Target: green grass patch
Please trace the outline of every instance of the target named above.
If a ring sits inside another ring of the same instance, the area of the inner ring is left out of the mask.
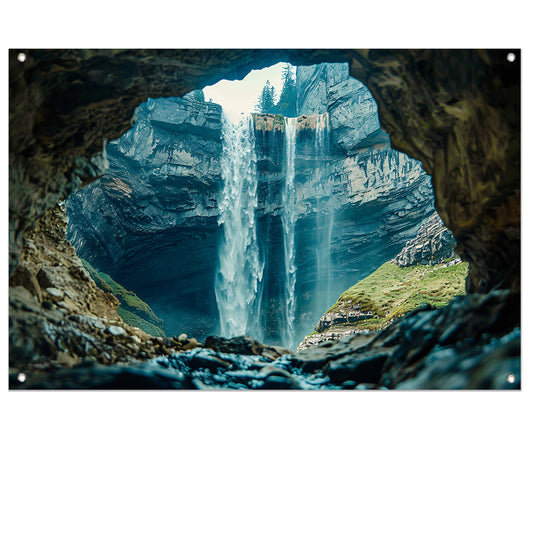
[[[164,337],[166,336],[163,330],[157,326],[151,323],[144,320],[137,315],[119,306],[117,310],[118,315],[122,318],[122,320],[128,324],[141,329],[147,333],[153,336],[160,337]]]
[[[454,298],[459,295],[465,294],[465,281],[468,271],[468,263],[463,262],[447,267],[440,265],[429,266],[425,265],[420,265],[409,267],[400,267],[388,261],[371,274],[343,293],[334,305],[328,312],[341,312],[359,304],[362,311],[371,311],[374,317],[357,323],[356,328],[374,330],[381,329],[386,323],[426,304],[436,308],[445,306]]]
[[[98,287],[105,291],[114,294],[120,302],[117,312],[123,321],[135,327],[137,327],[154,336],[166,336],[163,329],[163,321],[157,317],[148,304],[142,300],[132,291],[126,289],[107,274],[97,269],[85,260],[80,258],[84,267],[88,272]]]

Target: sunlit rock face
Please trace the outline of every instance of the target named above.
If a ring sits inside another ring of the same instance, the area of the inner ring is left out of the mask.
[[[437,213],[430,216],[419,229],[415,238],[408,241],[402,250],[392,261],[400,267],[406,267],[419,264],[432,265],[445,262],[447,260],[455,258],[455,249],[456,243],[452,233],[446,228]]]
[[[298,69],[319,73],[308,82],[317,88],[315,94],[326,94],[325,109],[319,98],[303,92],[301,106],[317,113],[295,118],[294,182],[296,203],[288,207],[284,191],[287,178],[286,125],[282,117],[271,115],[254,115],[255,153],[247,155],[257,161],[257,244],[263,268],[259,289],[262,341],[280,344],[286,340],[283,312],[289,268],[295,268],[295,340],[303,338],[341,293],[399,252],[407,240],[415,236],[417,228],[434,210],[430,178],[416,161],[390,149],[379,128],[376,106],[364,86],[349,77],[347,65],[326,65]],[[150,100],[138,108],[134,129],[107,147],[109,169],[103,178],[68,199],[69,237],[79,254],[145,299],[163,320],[167,334],[187,333],[202,338],[219,330],[219,314],[214,287],[223,230],[219,223],[222,187],[221,156],[221,107],[189,98]],[[285,255],[287,208],[295,218],[290,230],[294,244],[294,265],[288,266]]]
[[[297,111],[299,115],[309,115],[328,112],[332,130],[332,148],[337,149],[342,153],[352,154],[364,148],[373,147],[383,148],[390,146],[389,137],[380,127],[377,105],[369,90],[360,82],[349,75],[348,63],[334,64],[325,63],[319,65],[298,67],[296,76],[297,98]]]

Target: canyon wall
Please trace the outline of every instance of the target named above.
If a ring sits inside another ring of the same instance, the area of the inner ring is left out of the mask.
[[[220,106],[191,97],[149,100],[137,109],[134,128],[107,147],[108,170],[102,178],[72,196],[68,201],[69,237],[80,255],[146,300],[163,320],[168,335],[184,332],[202,338],[218,330],[218,311],[214,288],[222,230],[219,223],[222,182],[220,160],[222,151]],[[299,100],[299,106],[317,113],[296,118],[294,234],[295,245],[297,337],[303,337],[344,290],[396,255],[434,209],[430,179],[419,163],[391,149],[378,124],[376,105],[363,85],[349,77],[347,65],[321,65],[298,69],[298,88],[307,77],[314,86],[327,89],[325,110],[306,93]],[[287,167],[285,143],[286,137],[284,117],[272,115],[253,115],[257,164],[257,232],[264,272],[261,287],[263,341],[281,343],[280,320],[286,274],[283,246],[284,189]]]

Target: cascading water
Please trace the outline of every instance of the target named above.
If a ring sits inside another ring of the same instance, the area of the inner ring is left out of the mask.
[[[295,230],[296,213],[295,170],[296,118],[284,118],[285,132],[285,184],[283,192],[283,208],[282,217],[285,273],[285,286],[284,329],[282,334],[283,344],[291,349],[295,349],[295,329],[294,325],[295,319],[296,295]]]
[[[261,283],[264,265],[261,261],[257,237],[256,222],[257,196],[257,175],[255,155],[255,138],[252,117],[248,115],[231,116],[224,112],[222,123],[222,132],[223,152],[221,162],[223,186],[219,202],[220,212],[218,222],[223,228],[222,240],[219,246],[219,267],[215,281],[215,293],[220,319],[220,334],[225,337],[232,337],[246,333],[258,339],[262,338],[259,317],[261,298]]]
[[[316,233],[317,279],[315,302],[315,312],[319,318],[325,310],[330,307],[332,298],[331,283],[333,265],[331,256],[335,206],[334,207],[333,184],[327,169],[327,162],[323,160],[328,153],[329,135],[329,122],[328,113],[318,114],[315,131],[315,158],[318,164],[316,170],[321,188],[321,198],[317,200]]]

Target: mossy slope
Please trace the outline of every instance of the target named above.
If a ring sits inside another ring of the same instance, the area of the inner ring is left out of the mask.
[[[465,294],[465,281],[468,271],[468,263],[462,262],[448,266],[438,265],[418,265],[410,267],[400,267],[388,261],[370,275],[353,286],[343,293],[332,308],[326,313],[344,313],[355,306],[359,305],[362,312],[373,312],[373,317],[357,322],[357,329],[379,330],[388,322],[424,305],[430,305],[437,308],[447,304],[458,295]],[[355,324],[346,324],[353,328]]]
[[[140,329],[151,335],[164,337],[166,336],[163,330],[163,321],[157,317],[148,304],[140,299],[135,293],[126,289],[114,280],[107,274],[99,270],[83,259],[81,259],[83,265],[95,282],[97,286],[106,292],[114,294],[120,303],[117,312],[124,322]]]

